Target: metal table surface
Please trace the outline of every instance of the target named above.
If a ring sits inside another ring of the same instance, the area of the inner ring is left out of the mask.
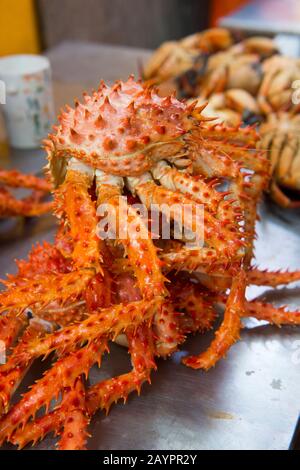
[[[152,374],[152,385],[145,384],[141,396],[131,395],[126,406],[119,404],[114,406],[107,418],[101,411],[94,417],[90,426],[91,438],[88,443],[89,449],[271,449],[285,449],[289,447],[299,414],[300,364],[300,329],[285,327],[280,329],[248,319],[240,341],[230,351],[226,360],[221,361],[216,368],[207,373],[191,370],[180,364],[180,359],[187,351],[195,353],[205,349],[213,335],[191,337],[183,346],[182,350],[167,360],[158,360],[158,371]],[[261,208],[262,222],[258,224],[258,240],[256,246],[257,264],[262,268],[277,269],[281,268],[300,269],[300,212],[283,211],[272,205],[264,203]],[[0,244],[0,277],[15,271],[14,258],[25,258],[33,243],[44,240],[52,240],[55,229],[55,221],[50,215],[37,219],[32,219],[25,224],[23,237]],[[93,368],[90,380],[94,382],[129,370],[130,366],[128,354],[124,349],[112,344],[110,355],[106,357],[100,370]],[[279,304],[288,304],[293,310],[300,306],[300,284],[295,284],[289,288],[279,289],[274,293],[262,288],[250,288],[248,294],[249,298],[260,295]],[[24,171],[38,171],[44,164],[43,155],[40,151],[28,152],[14,151],[8,165],[15,166]],[[37,362],[26,378],[26,383],[32,383],[33,379],[41,375],[42,366]],[[53,448],[55,440],[48,437],[35,448],[40,449]]]

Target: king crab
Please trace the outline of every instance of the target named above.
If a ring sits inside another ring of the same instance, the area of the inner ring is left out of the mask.
[[[257,136],[251,128],[239,129],[209,124],[199,108],[181,102],[173,97],[162,98],[153,90],[138,83],[131,77],[126,83],[118,82],[112,87],[101,86],[92,96],[84,95],[84,103],[75,102],[75,109],[69,107],[60,117],[60,124],[45,143],[49,161],[49,170],[55,190],[55,212],[61,224],[54,245],[45,244],[34,249],[28,261],[19,262],[19,272],[4,282],[7,289],[0,294],[0,306],[3,313],[0,338],[10,349],[16,337],[21,336],[7,363],[0,368],[0,408],[3,414],[0,424],[0,442],[8,440],[22,447],[31,441],[35,442],[50,432],[61,433],[59,449],[80,449],[85,447],[88,422],[98,409],[109,410],[112,403],[139,389],[155,367],[155,356],[166,357],[178,348],[188,333],[210,329],[216,316],[214,306],[216,302],[225,304],[224,319],[210,347],[201,355],[184,358],[184,363],[193,368],[209,369],[219,361],[239,337],[242,317],[255,316],[279,324],[300,324],[300,315],[245,300],[245,289],[248,284],[275,286],[300,279],[300,273],[266,273],[251,268],[257,202],[268,181],[268,162],[255,148]],[[159,240],[155,243],[149,233],[148,224],[130,202],[138,197],[150,212],[152,203],[158,205],[161,213],[175,222],[180,222],[180,209],[186,205],[192,209],[184,216],[183,225],[194,234],[199,225],[204,234],[204,245],[189,248],[183,240]],[[93,364],[100,362],[109,341],[117,339],[128,345],[133,369],[126,374],[106,380],[87,389],[84,380]],[[16,388],[33,361],[52,352],[56,355],[54,364],[14,406],[10,407],[10,400]],[[112,241],[97,238],[97,209],[104,203],[117,215],[118,225],[135,226],[136,230]],[[61,393],[63,397],[57,407],[49,412],[50,401]],[[120,198],[126,194],[128,202],[126,214],[120,212]],[[36,419],[36,413],[46,405],[46,411],[43,416]],[[197,210],[202,205],[204,209],[203,220],[199,218]],[[56,326],[60,327],[58,331],[48,331]]]

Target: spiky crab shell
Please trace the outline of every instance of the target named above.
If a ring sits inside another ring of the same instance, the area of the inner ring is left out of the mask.
[[[174,157],[182,152],[183,142],[181,137],[191,129],[195,121],[192,117],[192,108],[170,96],[166,98],[161,98],[156,91],[137,82],[132,77],[126,82],[117,82],[111,88],[101,84],[98,90],[90,96],[85,93],[83,103],[76,102],[75,108],[68,107],[59,117],[60,125],[55,128],[56,133],[49,136],[49,140],[45,141],[45,147],[48,153],[50,164],[50,170],[55,184],[58,185],[64,178],[66,159],[74,157],[95,168],[113,174],[124,176],[138,175],[150,169],[156,161],[168,157]]]

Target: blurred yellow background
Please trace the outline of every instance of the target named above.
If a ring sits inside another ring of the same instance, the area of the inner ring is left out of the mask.
[[[40,5],[42,13],[48,18],[49,8],[51,13],[52,0],[46,3],[42,0],[38,2],[34,0],[0,0],[0,56],[11,54],[24,53],[37,53],[41,52],[41,48],[39,30],[36,11],[37,4]],[[248,0],[210,0],[210,25],[215,26],[220,17],[245,4]],[[81,0],[74,0],[71,4],[77,16],[78,9],[83,6],[85,2]],[[73,12],[72,7],[70,10],[70,3],[64,5],[67,16]],[[95,15],[102,11],[99,4],[98,6]],[[55,24],[53,33],[55,37]],[[113,42],[111,37],[109,42]]]
[[[38,32],[36,14],[34,4],[34,0],[0,0],[0,56],[19,53],[36,53],[40,52],[39,36]]]

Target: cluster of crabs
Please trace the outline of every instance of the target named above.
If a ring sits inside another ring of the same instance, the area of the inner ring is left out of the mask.
[[[207,350],[182,359],[186,366],[207,371],[219,362],[239,338],[243,317],[253,317],[278,325],[300,325],[300,312],[291,312],[255,300],[247,302],[245,292],[248,285],[276,286],[300,280],[300,272],[265,272],[253,267],[253,248],[258,203],[270,180],[269,156],[257,148],[258,135],[252,127],[224,126],[208,118],[197,104],[179,101],[173,94],[162,98],[156,89],[131,78],[126,82],[117,81],[111,88],[101,83],[99,89],[63,111],[53,133],[45,143],[49,163],[48,171],[54,191],[54,210],[58,220],[57,234],[53,244],[42,244],[33,248],[27,260],[18,262],[18,272],[4,280],[5,288],[0,294],[0,337],[9,352],[7,362],[0,367],[0,443],[7,441],[21,448],[30,443],[36,443],[50,433],[58,435],[58,449],[80,449],[86,448],[89,422],[98,410],[108,411],[113,403],[140,389],[156,368],[156,358],[167,357],[179,348],[189,334],[204,333],[213,328],[222,304],[224,312],[214,338]],[[128,373],[101,381],[91,386],[87,382],[90,370],[96,363],[100,368],[102,356],[108,353],[111,340],[127,346],[133,367]],[[13,405],[13,395],[35,360],[51,355],[51,363],[44,375]],[[116,215],[117,225],[135,228],[113,239],[99,234],[99,223],[106,216],[98,209],[104,206]],[[170,239],[162,238],[160,231],[153,236],[150,226],[152,206],[171,224]],[[189,234],[201,230],[203,241],[175,238],[176,226],[181,223]],[[142,217],[136,206],[137,201],[144,206],[150,217]],[[126,210],[120,208],[125,198]]]
[[[214,28],[185,38],[177,42],[173,41],[165,43],[157,49],[144,68],[144,78],[152,83],[158,84],[162,94],[168,93],[173,89],[180,98],[197,99],[199,103],[210,102],[203,114],[218,116],[219,120],[233,126],[238,125],[242,122],[249,125],[256,124],[262,137],[259,146],[271,154],[272,176],[269,191],[275,202],[283,207],[299,207],[300,175],[300,153],[299,148],[300,119],[299,115],[300,65],[299,58],[288,57],[281,54],[275,41],[269,38],[257,36],[248,38],[238,42],[228,30],[221,28]]]
[[[215,116],[214,123],[224,123],[234,127],[245,125],[256,126],[261,137],[257,143],[258,149],[264,150],[269,154],[271,163],[271,177],[267,191],[276,203],[285,208],[299,208],[300,176],[300,143],[299,139],[300,123],[299,113],[300,93],[300,59],[282,55],[275,41],[269,38],[256,36],[237,41],[231,32],[223,28],[213,28],[176,41],[170,41],[163,44],[157,49],[143,69],[143,79],[149,84],[158,85],[160,97],[175,93],[178,99],[188,99],[191,104],[196,98],[198,106],[207,105],[202,111],[206,117]],[[12,171],[0,170],[0,217],[20,216],[29,217],[43,214],[52,210],[52,205],[44,200],[52,186],[42,179]],[[9,188],[31,188],[32,193],[20,200]]]

